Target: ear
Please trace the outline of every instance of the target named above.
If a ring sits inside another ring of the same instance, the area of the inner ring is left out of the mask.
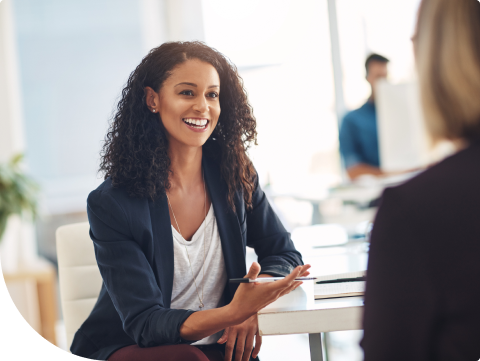
[[[157,113],[159,112],[159,94],[155,92],[152,88],[148,86],[144,88],[146,103],[147,106],[152,112]]]

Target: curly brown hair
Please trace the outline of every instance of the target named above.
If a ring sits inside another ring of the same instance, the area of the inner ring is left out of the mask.
[[[222,91],[219,98],[221,109],[221,113],[216,127],[203,147],[204,151],[218,159],[222,175],[228,186],[228,202],[234,211],[234,193],[238,190],[243,191],[243,197],[248,210],[252,208],[252,194],[255,188],[256,172],[247,154],[248,148],[253,144],[257,144],[256,122],[241,79],[234,64],[219,52],[200,42],[169,42],[151,50],[131,74],[123,90],[109,128],[101,154],[100,172],[104,173],[105,179],[111,177],[112,186],[125,188],[130,196],[150,198],[154,200],[165,193],[170,187],[169,177],[171,163],[168,153],[169,144],[165,129],[157,114],[151,112],[146,105],[144,90],[147,86],[158,92],[175,67],[190,59],[197,59],[211,64],[218,72]]]

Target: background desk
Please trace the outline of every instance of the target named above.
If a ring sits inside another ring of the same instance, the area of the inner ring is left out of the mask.
[[[37,332],[52,344],[56,345],[56,340],[55,327],[58,317],[57,311],[56,290],[56,271],[53,265],[46,262],[42,262],[34,268],[20,270],[13,273],[3,273],[7,288],[13,287],[17,284],[23,287],[31,286],[31,294],[27,292],[28,296],[24,301],[25,307],[17,307],[21,313],[25,308],[28,312],[21,314]]]

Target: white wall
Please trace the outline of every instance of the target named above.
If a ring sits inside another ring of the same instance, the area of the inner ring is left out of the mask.
[[[12,60],[13,65],[18,64],[20,78],[22,107],[17,108],[25,114],[26,159],[32,173],[43,187],[43,210],[45,214],[55,214],[85,211],[87,194],[102,182],[101,176],[97,173],[103,141],[108,125],[122,89],[129,75],[150,49],[170,40],[204,40],[202,0],[90,0],[66,2],[62,0],[14,0],[12,11],[16,35],[14,39],[18,50],[18,61]]]
[[[0,162],[4,162],[11,158],[13,154],[24,151],[24,144],[23,123],[18,72],[17,51],[16,47],[13,21],[11,0],[4,0],[0,5]]]

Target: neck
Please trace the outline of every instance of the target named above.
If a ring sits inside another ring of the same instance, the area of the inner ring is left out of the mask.
[[[192,147],[180,145],[170,144],[169,151],[169,155],[171,162],[171,169],[173,174],[170,174],[169,179],[173,189],[187,190],[203,182],[202,169],[202,147]]]

